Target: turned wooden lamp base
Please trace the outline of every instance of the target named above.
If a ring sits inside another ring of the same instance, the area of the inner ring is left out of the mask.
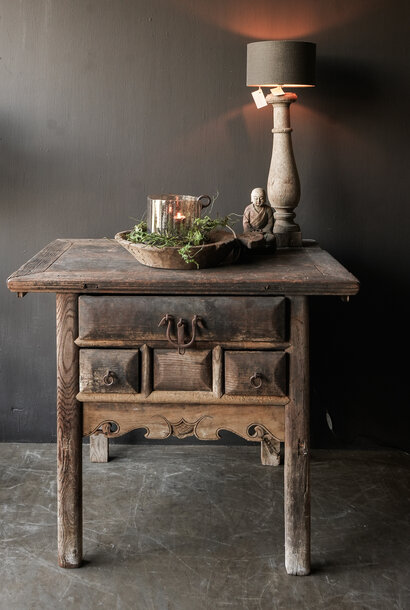
[[[301,231],[296,231],[294,232],[284,233],[280,233],[274,232],[276,238],[276,242],[277,248],[294,247],[303,247],[302,239],[302,235]]]
[[[300,197],[300,183],[293,152],[291,137],[292,129],[290,125],[290,104],[298,100],[295,93],[287,93],[282,95],[267,94],[266,101],[273,106],[273,142],[272,155],[268,179],[267,192],[270,203],[275,210],[274,214],[275,222],[273,231],[275,235],[278,247],[302,247],[302,236],[299,225],[294,222],[295,214],[294,210],[298,204]]]

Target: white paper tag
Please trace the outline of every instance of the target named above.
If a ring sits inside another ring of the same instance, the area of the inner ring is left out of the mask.
[[[267,104],[263,91],[260,87],[257,90],[252,92],[252,95],[254,99],[256,105],[258,109],[268,105]]]
[[[285,93],[283,90],[281,86],[277,86],[279,87],[271,88],[270,90],[272,94],[272,95],[279,96],[285,95]]]

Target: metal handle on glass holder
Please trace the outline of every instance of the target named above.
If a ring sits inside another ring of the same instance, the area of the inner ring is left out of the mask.
[[[208,195],[201,195],[198,199],[198,203],[200,203],[202,209],[208,207],[211,203],[212,200],[210,196]],[[208,201],[209,202],[205,204],[200,201],[203,199],[207,199]]]

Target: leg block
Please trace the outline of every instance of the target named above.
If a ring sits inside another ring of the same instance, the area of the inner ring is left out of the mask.
[[[100,433],[99,435],[90,435],[90,461],[93,463],[107,463],[109,460],[109,439]]]
[[[261,442],[261,461],[262,465],[273,466],[280,466],[280,442],[275,439],[271,436],[265,435]]]

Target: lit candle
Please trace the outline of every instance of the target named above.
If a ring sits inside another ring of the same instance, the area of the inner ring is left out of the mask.
[[[175,216],[174,217],[174,224],[175,230],[177,233],[181,233],[184,227],[186,216],[182,215],[181,212],[177,212]]]

